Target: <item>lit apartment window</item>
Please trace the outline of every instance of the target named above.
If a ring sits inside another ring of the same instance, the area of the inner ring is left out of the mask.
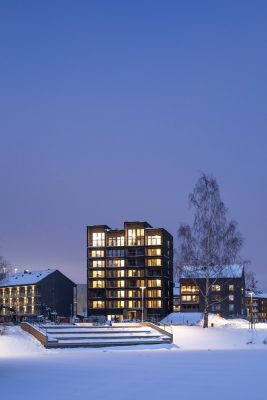
[[[97,288],[104,288],[105,286],[105,282],[101,280],[96,280],[89,282],[90,287]]]
[[[195,285],[182,285],[181,288],[181,293],[198,293],[199,291],[199,287]]]
[[[148,264],[148,266],[161,266],[162,264],[161,258],[157,258],[153,259],[149,259],[147,260]]]
[[[95,278],[105,278],[105,272],[103,271],[99,271],[95,270],[97,271],[92,271],[92,277]]]
[[[91,253],[91,257],[104,257],[104,250],[91,250],[90,255]]]
[[[155,279],[151,280],[147,280],[147,283],[148,287],[161,287],[161,279]]]
[[[107,295],[107,297],[116,298],[124,298],[125,296],[125,291],[123,290],[108,290]]]
[[[145,286],[145,281],[142,279],[132,279],[128,280],[128,285],[126,285],[130,288],[139,288],[143,286]]]
[[[128,308],[141,308],[141,302],[137,300],[129,300],[128,303]]]
[[[125,281],[123,280],[110,280],[112,281],[107,281],[107,287],[110,288],[124,288],[125,286]]]
[[[108,308],[124,308],[125,306],[125,301],[123,300],[119,300],[121,301],[109,301],[108,304]]]
[[[229,286],[229,291],[234,291],[234,286],[235,285],[231,284]]]
[[[127,243],[129,246],[134,245],[134,246],[139,245],[144,245],[144,229],[128,229],[128,243]]]
[[[147,297],[161,297],[161,292],[162,294],[161,290],[147,290]]]
[[[105,245],[105,233],[103,232],[93,232],[92,237],[92,246],[95,247],[104,247]]]
[[[114,270],[112,269],[107,271],[107,277],[112,278],[117,278],[124,277],[125,275],[125,271],[123,270]]]
[[[161,245],[161,236],[157,235],[152,235],[154,236],[148,236],[147,239],[147,245],[150,246],[157,245]]]
[[[162,304],[161,300],[149,300],[145,303],[147,304],[147,308],[161,308],[162,306]]]
[[[142,270],[133,269],[129,269],[128,271],[127,269],[127,276],[130,277],[139,277],[144,275],[144,271]]]
[[[154,248],[155,249],[151,248],[147,250],[147,255],[150,256],[161,256],[161,249],[159,248],[160,249]]]
[[[119,259],[109,259],[111,260],[107,260],[107,266],[110,267],[124,267],[125,265],[125,260]]]
[[[108,237],[108,246],[124,246],[125,242],[125,240],[124,236],[115,236],[113,237]]]
[[[95,268],[104,268],[105,266],[105,261],[103,260],[93,260],[92,263],[92,267]]]
[[[199,296],[195,295],[182,295],[181,298],[182,302],[199,302]]]
[[[234,296],[235,295],[231,294],[229,296],[229,301],[234,301]]]
[[[101,300],[94,300],[96,301],[91,301],[90,303],[91,307],[89,308],[99,309],[97,308],[101,309],[104,308],[105,304],[105,302]]]
[[[129,298],[136,298],[141,297],[141,291],[139,290],[128,290],[127,295]]]
[[[212,285],[211,287],[211,291],[216,291],[214,292],[218,291],[216,292],[221,291],[221,286],[219,285]]]

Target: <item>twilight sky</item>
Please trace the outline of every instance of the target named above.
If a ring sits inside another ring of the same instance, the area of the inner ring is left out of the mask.
[[[242,256],[251,260],[251,269],[255,271],[261,287],[267,290],[266,258],[267,150],[267,2],[254,0],[192,1],[161,0],[113,1],[1,1],[0,3],[0,181],[1,185],[0,230],[0,253],[21,270],[56,267],[78,283],[86,280],[86,225],[106,223],[114,228],[122,226],[124,220],[146,220],[154,226],[164,227],[175,236],[180,222],[191,222],[191,212],[188,207],[188,195],[202,171],[215,176],[220,186],[222,198],[229,210],[229,217],[235,219],[245,240]]]

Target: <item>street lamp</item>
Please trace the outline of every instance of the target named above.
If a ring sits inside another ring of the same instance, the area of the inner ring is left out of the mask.
[[[254,293],[252,292],[247,293],[250,295],[250,329],[253,329],[253,295]]]
[[[140,286],[140,288],[142,292],[142,314],[141,321],[143,324],[144,316],[144,290],[147,288],[144,286]]]

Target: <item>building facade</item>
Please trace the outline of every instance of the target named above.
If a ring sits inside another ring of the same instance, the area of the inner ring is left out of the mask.
[[[267,322],[267,293],[251,293],[246,295],[246,303],[247,313],[248,319],[253,321],[254,322]]]
[[[112,229],[105,225],[87,226],[87,255],[88,301],[88,316],[104,316],[109,319],[120,320],[125,319],[142,319],[159,320],[172,311],[173,305],[173,237],[164,228],[153,228],[146,222],[124,222],[124,229]]]
[[[60,316],[70,316],[73,306],[73,289],[75,285],[73,282],[59,271],[54,269],[46,269],[48,270],[35,271],[31,272],[27,271],[6,276],[0,283],[0,304],[2,305],[0,315],[4,316],[8,314],[10,308],[13,310],[18,318],[27,317],[31,317],[43,314],[48,309]]]
[[[228,318],[242,316],[242,317],[246,316],[245,293],[245,284],[244,269],[242,265],[234,265],[222,267],[218,275],[213,275],[209,277],[209,312],[217,314],[224,318]],[[205,293],[206,281],[201,271],[194,275],[194,268],[192,274],[188,273],[188,270],[184,273],[180,279],[180,312],[204,312],[205,300],[203,293]]]
[[[87,317],[87,285],[86,283],[84,284],[77,284],[74,288],[74,315],[80,317]]]

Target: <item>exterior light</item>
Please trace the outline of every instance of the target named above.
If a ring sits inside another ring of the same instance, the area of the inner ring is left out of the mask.
[[[142,314],[141,321],[143,324],[144,316],[144,290],[147,288],[144,286],[140,286],[140,288],[142,292],[142,307],[141,305],[142,309],[140,310],[142,310]]]

